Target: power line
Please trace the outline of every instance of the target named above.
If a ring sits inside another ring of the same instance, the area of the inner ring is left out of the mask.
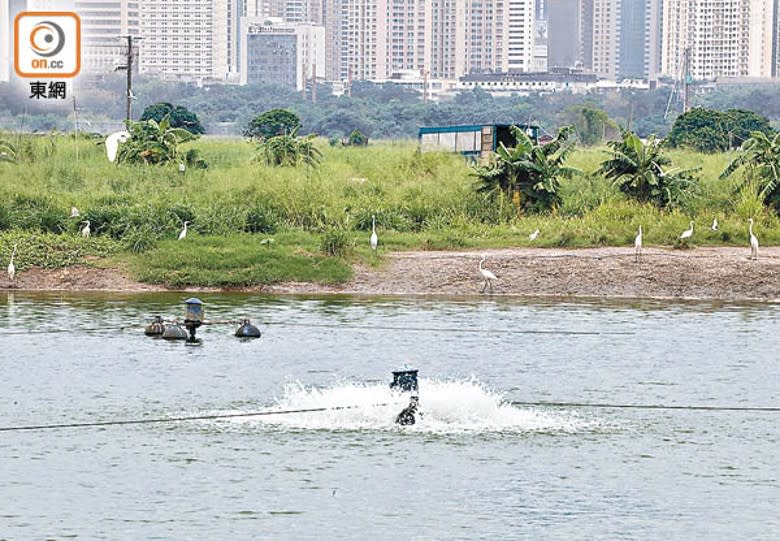
[[[219,414],[141,419],[124,419],[104,421],[59,423],[55,424],[24,425],[0,427],[0,432],[9,432],[66,429],[71,428],[88,428],[131,425],[156,424],[210,420],[224,420],[228,419],[293,414],[338,411],[361,408],[367,406],[357,405],[339,406],[288,410],[266,411],[226,414]],[[533,407],[591,408],[614,409],[673,410],[704,411],[773,413],[780,412],[780,407],[728,406],[669,405],[657,404],[618,404],[574,402],[528,401],[512,401],[507,403],[513,406]],[[377,403],[367,407],[382,407],[391,405],[387,403]]]
[[[0,427],[0,432],[48,430],[71,428],[85,428],[130,425],[153,424],[208,420],[216,420],[264,416],[333,411],[355,409],[363,406],[354,405],[352,406],[341,406],[288,410],[262,411],[228,414],[219,414],[143,419],[124,419],[104,421],[57,423],[57,424],[24,425]],[[385,406],[389,404],[375,404],[371,407]]]
[[[665,410],[715,411],[754,412],[780,412],[780,407],[735,406],[716,406],[694,405],[675,405],[653,404],[619,404],[575,402],[537,401],[512,401],[508,403],[514,406],[525,406],[572,408],[624,409]]]

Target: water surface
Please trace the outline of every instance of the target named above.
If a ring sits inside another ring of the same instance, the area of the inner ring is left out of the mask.
[[[699,303],[543,301],[451,299],[279,298],[245,295],[202,295],[210,320],[252,318],[265,333],[259,341],[242,342],[230,335],[236,326],[216,325],[201,329],[202,347],[193,347],[143,337],[141,324],[152,315],[181,316],[183,294],[69,295],[0,292],[0,426],[343,406],[353,409],[287,416],[25,432],[0,432],[0,538],[15,539],[367,539],[594,539],[777,539],[779,413],[757,412],[518,407],[506,402],[533,401],[762,407],[780,405],[779,306]],[[421,370],[422,423],[401,429],[392,420],[405,399],[389,393],[390,371],[407,365]]]

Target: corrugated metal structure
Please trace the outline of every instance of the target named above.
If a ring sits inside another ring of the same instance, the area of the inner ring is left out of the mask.
[[[515,147],[517,142],[511,130],[512,124],[488,124],[486,125],[465,125],[434,127],[423,127],[419,128],[418,138],[421,151],[440,151],[457,152],[471,158],[486,158],[502,143],[508,147]],[[540,126],[524,124],[516,124],[516,126],[526,132],[532,140],[538,141]]]

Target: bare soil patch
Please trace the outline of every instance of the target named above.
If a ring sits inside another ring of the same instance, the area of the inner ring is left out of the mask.
[[[403,252],[386,254],[387,261],[380,269],[358,264],[353,279],[343,284],[329,285],[314,283],[285,283],[247,288],[243,290],[282,294],[440,295],[479,295],[483,282],[478,270],[478,263],[483,254],[488,257],[484,266],[499,277],[493,292],[485,291],[484,295],[548,296],[567,297],[684,298],[700,299],[780,301],[780,247],[762,248],[758,261],[749,260],[749,250],[744,248],[719,247],[682,250],[647,248],[640,262],[635,262],[633,250],[625,248],[557,249],[511,249],[453,252]],[[117,270],[82,267],[64,269],[31,269],[19,274],[12,286],[4,275],[0,280],[0,288],[50,290],[162,291],[165,287],[135,282]]]

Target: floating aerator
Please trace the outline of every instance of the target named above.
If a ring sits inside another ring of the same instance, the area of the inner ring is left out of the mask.
[[[261,334],[260,330],[256,326],[252,325],[250,319],[243,319],[240,327],[236,330],[235,335],[236,337],[247,338],[259,338]]]
[[[166,326],[162,335],[162,339],[173,340],[187,339],[188,335],[186,331],[178,324],[174,323]]]
[[[165,329],[163,320],[161,316],[155,316],[153,322],[146,326],[145,331],[145,335],[150,336],[160,336],[164,333]]]
[[[393,371],[392,373],[394,378],[390,385],[390,388],[398,390],[402,392],[412,392],[416,393],[418,390],[418,370],[405,370],[401,371]]]

